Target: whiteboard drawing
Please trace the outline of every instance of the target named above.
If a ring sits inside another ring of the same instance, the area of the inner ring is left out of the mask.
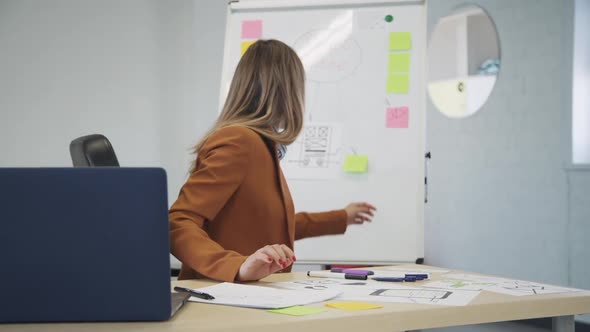
[[[340,32],[333,33],[328,30],[314,30],[304,34],[296,40],[294,47],[301,59],[305,67],[308,80],[322,83],[339,81],[353,74],[361,62],[361,49],[357,42],[351,37],[340,40],[339,36]],[[312,45],[316,45],[314,48],[308,51]]]
[[[325,168],[329,166],[331,136],[332,132],[331,127],[327,126],[309,126],[304,129],[303,143],[304,147],[301,151],[300,159],[301,167],[316,167]]]
[[[311,81],[322,82],[333,82],[341,80],[349,76],[354,72],[361,62],[361,49],[358,43],[352,37],[353,25],[354,19],[352,10],[347,10],[336,16],[325,29],[311,30],[304,33],[296,40],[293,47],[299,56],[307,74],[307,79]]]
[[[361,50],[357,42],[352,38],[354,21],[354,10],[345,10],[338,13],[329,23],[325,28],[306,31],[294,42],[294,48],[300,57],[305,68],[308,80],[320,82],[333,82],[338,81],[352,74],[361,62]]]
[[[332,179],[337,177],[340,173],[339,167],[342,163],[339,159],[340,143],[340,126],[332,123],[310,123],[305,125],[301,133],[295,142],[289,146],[286,154],[281,163],[285,176],[292,179]]]

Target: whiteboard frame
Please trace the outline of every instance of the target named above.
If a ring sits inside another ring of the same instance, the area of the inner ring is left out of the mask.
[[[426,84],[427,62],[428,43],[427,22],[427,12],[428,2],[425,0],[241,0],[229,1],[226,12],[226,20],[222,66],[222,78],[220,83],[218,112],[222,111],[231,81],[231,77],[224,87],[223,77],[227,77],[226,75],[229,68],[229,48],[230,42],[228,33],[232,14],[257,9],[268,10],[302,8],[358,6],[363,7],[391,5],[420,5],[424,7],[422,21],[425,31],[423,40],[425,51],[423,52],[421,61],[424,65],[420,74]],[[417,213],[420,217],[417,224],[416,253],[416,261],[388,261],[374,260],[376,261],[338,260],[330,261],[305,259],[297,262],[298,265],[328,265],[339,264],[362,265],[386,265],[408,263],[412,263],[421,264],[424,260],[424,237],[425,203],[423,203],[422,208]],[[425,86],[421,93],[422,106],[424,110],[424,116],[422,144],[423,154],[427,152],[426,131],[426,85]],[[426,183],[421,191],[422,197],[417,199],[422,199],[422,203],[426,193]],[[422,175],[427,176],[425,168]],[[426,169],[426,159],[424,159],[424,166]]]
[[[262,9],[268,10],[279,9],[305,8],[316,7],[334,7],[351,6],[355,5],[359,7],[379,6],[395,4],[400,5],[423,5],[426,13],[427,5],[426,0],[241,0],[233,0],[228,3],[226,14],[226,22],[224,40],[224,47],[222,65],[222,78],[226,76],[228,68],[229,58],[229,42],[228,33],[231,15],[236,12],[251,10]],[[224,86],[223,78],[220,83],[218,113],[222,111],[229,88]],[[426,28],[426,14],[423,18],[423,23]],[[425,47],[427,48],[427,40],[425,39]]]
[[[240,0],[229,2],[229,6],[234,10],[267,9],[284,9],[316,7],[349,6],[356,6],[360,7],[369,6],[380,6],[394,4],[424,4],[424,0],[244,0]]]

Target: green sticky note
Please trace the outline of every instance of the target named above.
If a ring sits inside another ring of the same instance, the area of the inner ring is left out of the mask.
[[[267,310],[269,312],[289,315],[298,316],[303,316],[313,314],[315,314],[327,311],[327,310],[323,308],[319,308],[304,306],[293,306],[291,307],[287,307],[287,308]]]
[[[389,50],[410,50],[411,48],[411,33],[409,32],[390,32],[389,39]]]
[[[345,172],[360,173],[366,173],[368,168],[368,155],[346,155],[343,168]]]
[[[389,60],[388,71],[391,72],[409,72],[410,68],[410,53],[390,53],[389,56]]]
[[[407,94],[409,89],[409,74],[389,74],[387,79],[386,92],[388,93]]]
[[[356,311],[361,310],[376,309],[383,308],[383,305],[374,304],[370,303],[362,302],[330,302],[325,304],[325,306],[349,311]]]

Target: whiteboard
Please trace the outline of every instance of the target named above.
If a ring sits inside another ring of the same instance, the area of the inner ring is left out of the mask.
[[[371,224],[349,226],[346,234],[299,240],[294,244],[298,262],[318,264],[371,264],[411,262],[423,256],[424,162],[425,112],[424,60],[425,50],[425,5],[421,2],[381,1],[377,2],[329,1],[289,1],[245,1],[229,3],[228,10],[220,100],[222,106],[244,45],[257,39],[278,39],[295,48],[306,68],[306,108],[304,129],[296,142],[289,146],[286,157],[281,162],[297,211],[315,212],[342,208],[351,201],[367,201],[379,208]],[[410,65],[396,62],[393,75],[389,61],[392,53],[406,53]],[[365,173],[363,164],[347,164],[347,158],[358,159],[369,158]],[[358,168],[355,173],[344,170]],[[411,46],[402,46],[409,41]]]

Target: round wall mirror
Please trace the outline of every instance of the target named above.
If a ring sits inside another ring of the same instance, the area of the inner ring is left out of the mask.
[[[460,7],[447,16],[440,18],[434,28],[428,47],[428,91],[433,104],[445,115],[452,118],[461,118],[469,116],[478,111],[484,104],[493,90],[500,68],[500,51],[498,35],[494,23],[486,12],[481,7],[471,5]]]

